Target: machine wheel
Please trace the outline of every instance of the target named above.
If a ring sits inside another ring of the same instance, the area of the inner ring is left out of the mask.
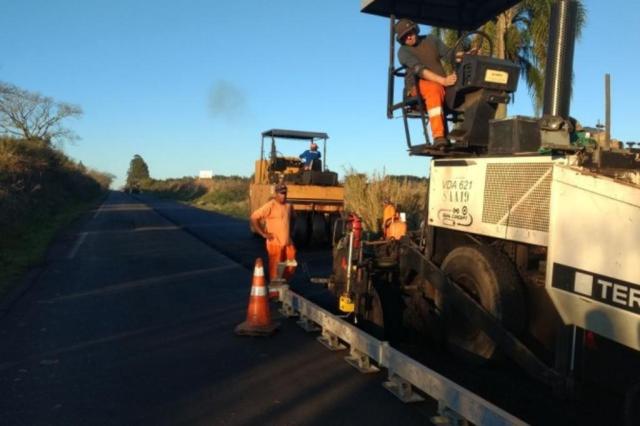
[[[364,309],[362,309],[362,318],[368,322],[366,329],[373,335],[379,338],[384,338],[385,330],[384,312],[380,296],[377,290],[373,289],[371,294],[364,295]]]
[[[342,220],[340,214],[336,213],[332,213],[329,217],[329,228],[328,230],[329,234],[329,238],[332,244],[332,247],[336,245],[343,234],[344,220]]]
[[[452,250],[446,257],[441,266],[445,274],[455,281],[511,332],[518,335],[525,327],[525,304],[522,286],[517,270],[506,256],[494,248],[483,246],[463,246]],[[495,358],[498,352],[496,345],[480,328],[469,322],[462,312],[451,306],[450,307],[439,292],[436,296],[436,303],[443,313],[445,328],[445,340],[449,348],[453,353],[470,362],[483,363]]]
[[[399,336],[402,325],[403,305],[400,294],[393,289],[382,286],[372,288],[370,294],[364,295],[364,309],[360,310],[362,317],[366,322],[364,328],[367,332],[380,339],[391,340]]]
[[[294,244],[298,247],[304,247],[308,245],[310,233],[309,220],[309,214],[305,212],[296,212],[296,216],[293,227],[292,232],[292,237]]]
[[[328,241],[327,224],[324,217],[324,214],[320,213],[312,213],[311,218],[311,244],[315,246],[321,246],[326,245]]]

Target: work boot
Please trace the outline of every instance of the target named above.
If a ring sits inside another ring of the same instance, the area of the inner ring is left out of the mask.
[[[452,146],[450,142],[447,138],[443,137],[436,137],[433,144],[434,148],[441,150],[444,150],[450,146]]]

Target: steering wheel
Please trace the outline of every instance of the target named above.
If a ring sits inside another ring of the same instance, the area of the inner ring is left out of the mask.
[[[470,36],[475,35],[480,36],[480,38],[486,40],[489,44],[489,54],[488,56],[492,57],[494,48],[492,38],[484,32],[477,30],[466,33],[459,38],[451,49],[449,55],[449,61],[452,65],[456,65],[456,55],[459,50],[464,46],[464,43]],[[482,46],[482,43],[479,45]]]

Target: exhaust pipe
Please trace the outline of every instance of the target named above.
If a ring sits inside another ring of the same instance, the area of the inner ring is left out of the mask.
[[[569,118],[572,82],[573,62],[576,29],[577,7],[577,2],[573,0],[559,0],[552,5],[547,56],[547,63],[545,77],[545,87],[543,107],[543,116],[559,117],[565,120]]]

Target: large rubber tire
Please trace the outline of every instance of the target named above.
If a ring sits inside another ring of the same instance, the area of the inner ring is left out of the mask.
[[[309,244],[310,233],[309,214],[305,212],[296,212],[296,216],[294,222],[292,232],[292,237],[294,244],[298,247],[305,247]]]
[[[366,299],[363,310],[358,309],[366,323],[364,329],[378,339],[393,341],[401,336],[402,332],[402,321],[404,306],[401,295],[397,289],[390,288],[387,283],[381,283],[378,285],[374,285],[369,295],[365,295]]]
[[[340,214],[336,213],[332,213],[329,217],[329,230],[328,228],[329,235],[329,239],[331,242],[332,247],[336,245],[341,237],[342,238],[344,222],[341,218]]]
[[[522,283],[515,267],[508,257],[496,249],[485,246],[463,246],[452,250],[443,261],[441,268],[448,277],[456,282],[511,332],[517,335],[523,331],[526,321],[525,304]],[[496,358],[498,353],[497,347],[493,340],[477,326],[471,323],[461,311],[449,304],[439,293],[436,297],[436,303],[442,311],[445,327],[445,341],[452,352],[466,361],[480,364]]]
[[[385,327],[384,312],[381,298],[377,290],[373,289],[371,294],[364,296],[365,298],[363,313],[362,318],[368,323],[365,328],[372,335],[380,339],[385,339]]]

